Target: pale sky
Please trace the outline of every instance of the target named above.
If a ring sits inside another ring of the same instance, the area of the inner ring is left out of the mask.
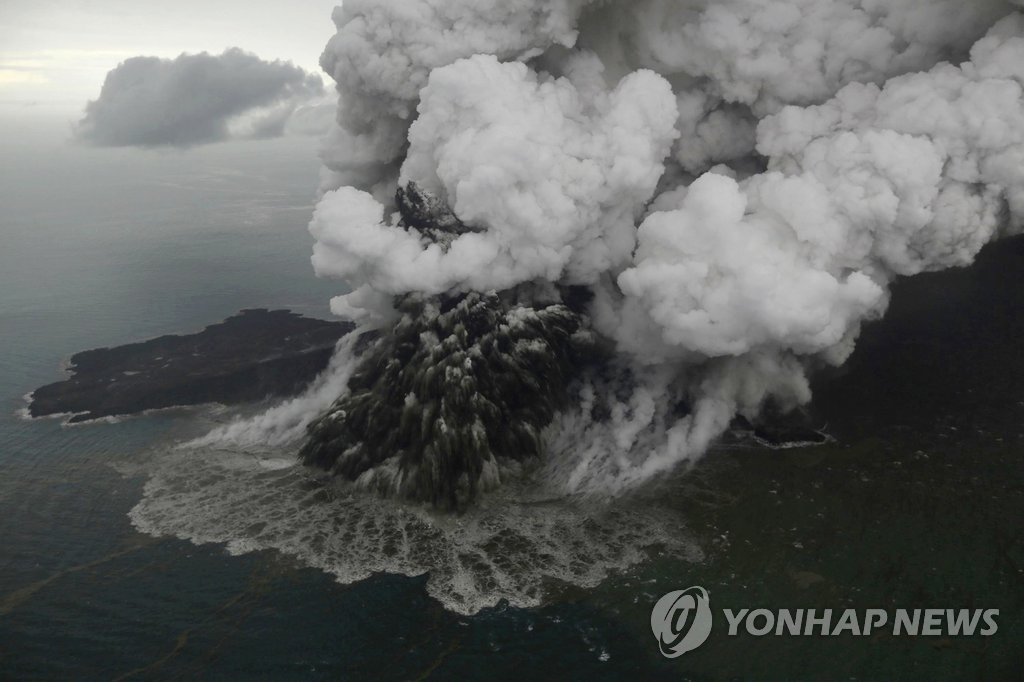
[[[82,109],[87,101],[98,96],[105,74],[123,60],[140,54],[171,58],[183,52],[221,52],[228,47],[240,47],[266,60],[283,59],[319,74],[318,58],[335,29],[329,15],[340,0],[178,0],[172,3],[154,0],[0,0],[0,107],[9,110],[26,107],[71,113]],[[324,76],[326,87],[332,82]]]

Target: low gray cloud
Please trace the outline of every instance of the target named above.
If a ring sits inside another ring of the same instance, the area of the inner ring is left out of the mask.
[[[98,99],[89,102],[75,130],[76,137],[81,141],[99,146],[166,146],[187,147],[241,137],[274,137],[284,133],[292,113],[301,106],[324,98],[322,79],[288,62],[263,60],[238,48],[232,48],[219,55],[205,53],[181,55],[174,59],[139,56],[128,59],[108,73]]]

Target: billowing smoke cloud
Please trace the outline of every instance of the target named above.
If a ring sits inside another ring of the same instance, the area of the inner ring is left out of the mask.
[[[968,264],[991,238],[1024,228],[1024,20],[1009,0],[776,0],[650,0],[473,2],[350,0],[334,16],[338,29],[321,60],[341,92],[337,125],[324,151],[324,194],[312,222],[317,273],[347,280],[355,291],[333,302],[336,313],[387,321],[395,295],[501,290],[529,283],[586,286],[594,296],[587,311],[594,329],[616,348],[630,391],[595,378],[584,385],[577,406],[552,425],[547,436],[568,489],[619,489],[702,454],[738,413],[753,418],[768,400],[784,410],[811,400],[806,374],[814,365],[843,363],[852,351],[863,322],[884,315],[893,278]],[[411,183],[443,201],[469,229],[439,244],[395,214],[394,191]],[[691,406],[683,417],[673,405]]]
[[[483,291],[506,288],[536,279],[591,284],[607,271],[627,265],[635,243],[635,220],[664,170],[662,163],[676,134],[674,98],[667,83],[651,71],[641,71],[626,77],[611,93],[593,86],[600,66],[592,57],[579,66],[579,86],[570,79],[542,79],[522,63],[501,63],[491,56],[479,56],[434,70],[424,90],[420,116],[409,131],[410,149],[402,170],[402,183],[413,181],[427,191],[444,196],[462,221],[486,229],[457,239],[447,251],[436,245],[424,248],[418,235],[384,222],[384,209],[370,195],[348,188],[327,195],[318,208],[311,227],[318,240],[314,259],[318,272],[365,283],[371,290],[390,294],[418,291],[435,294],[459,287]],[[481,92],[489,92],[486,106],[479,106]],[[367,225],[373,225],[374,237],[367,240]]]
[[[339,128],[335,128],[333,142],[325,147],[322,157],[329,172],[324,187],[332,189],[349,184],[366,190],[381,182],[390,191],[389,175],[400,158],[406,142],[408,128],[415,115],[420,92],[433,70],[477,54],[491,54],[502,60],[525,60],[539,55],[553,46],[573,46],[578,35],[575,26],[580,10],[589,0],[553,0],[545,3],[532,0],[419,0],[411,2],[382,2],[378,0],[348,0],[334,11],[333,19],[338,29],[321,58],[321,67],[334,78],[343,97],[339,101]]]
[[[76,127],[76,136],[82,141],[101,146],[166,146],[187,147],[239,137],[262,138],[281,136],[288,129],[306,132],[319,121],[309,106],[324,95],[321,78],[285,61],[268,62],[234,47],[219,55],[183,54],[172,60],[153,57],[135,57],[127,60],[108,73],[98,99],[87,104],[84,116]],[[301,118],[294,124],[289,123],[295,113]]]

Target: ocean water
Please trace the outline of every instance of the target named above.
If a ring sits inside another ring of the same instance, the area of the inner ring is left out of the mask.
[[[923,278],[897,288],[892,319],[868,330],[848,369],[819,377],[814,413],[837,439],[833,444],[787,451],[720,446],[698,465],[617,501],[563,499],[528,474],[465,517],[438,517],[423,510],[360,496],[294,464],[291,450],[240,446],[175,447],[235,418],[236,410],[172,410],[119,421],[66,427],[58,420],[20,419],[26,392],[60,377],[60,363],[75,351],[201,328],[245,307],[284,307],[321,317],[341,285],[312,277],[306,228],[318,172],[313,139],[230,144],[178,153],[75,149],[65,144],[60,129],[38,126],[0,145],[0,558],[0,679],[656,679],[731,680],[1014,679],[1020,668],[1024,569],[1024,361],[1016,351],[1024,328],[1024,245],[1014,240],[987,251],[979,268]],[[715,605],[733,608],[999,608],[1000,630],[993,638],[727,637],[718,625],[705,646],[675,661],[662,658],[649,628],[650,608],[663,593],[693,585],[707,587]]]
[[[232,466],[231,454],[217,453],[200,471],[169,446],[200,435],[230,417],[216,410],[174,410],[108,423],[62,426],[60,419],[22,419],[25,393],[61,377],[60,366],[75,351],[203,328],[245,307],[280,307],[326,317],[328,300],[342,285],[315,279],[308,261],[312,242],[306,231],[318,170],[314,139],[220,145],[184,153],[78,149],[65,143],[62,128],[35,126],[3,144],[0,186],[0,387],[0,678],[75,679],[210,677],[217,679],[413,679],[437,667],[436,675],[467,674],[497,651],[511,651],[503,667],[509,677],[520,674],[527,658],[535,671],[635,669],[646,648],[636,641],[636,655],[607,660],[622,628],[592,607],[565,602],[545,612],[511,609],[504,604],[468,619],[427,594],[429,555],[406,567],[418,577],[380,574],[369,560],[380,537],[369,525],[353,524],[352,532],[364,534],[361,561],[347,564],[352,575],[340,575],[337,562],[310,569],[308,557],[272,551],[244,552],[272,544],[218,518],[226,512],[289,515],[301,510],[303,476],[287,466]],[[142,524],[177,501],[172,493],[147,498],[145,492],[186,471],[198,473],[186,483],[199,486],[195,510],[166,518],[160,530],[187,536],[189,522],[221,543],[205,544],[139,533],[128,514],[146,498]],[[337,509],[323,506],[313,518],[296,516],[280,533],[302,536]],[[539,586],[517,582],[506,593],[536,594]],[[234,484],[215,487],[225,467]],[[357,501],[365,520],[374,518],[365,500]],[[335,555],[346,557],[350,541],[339,541]],[[556,521],[567,534],[574,516]],[[592,585],[604,575],[590,566]],[[614,551],[633,552],[628,541]]]

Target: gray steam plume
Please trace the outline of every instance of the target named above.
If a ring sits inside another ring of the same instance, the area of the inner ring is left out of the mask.
[[[767,403],[786,410],[811,400],[807,371],[823,364],[842,364],[853,350],[863,322],[883,316],[893,278],[968,264],[987,241],[1024,228],[1024,24],[1018,0],[776,0],[349,0],[333,15],[337,30],[320,61],[340,90],[338,120],[324,148],[323,195],[311,223],[317,273],[346,280],[353,292],[332,301],[336,313],[384,328],[394,325],[396,303],[411,295],[449,300],[476,293],[582,288],[590,293],[580,319],[614,355],[602,373],[578,376],[574,406],[554,416],[543,437],[556,459],[550,465],[567,489],[616,492],[701,455],[738,414],[754,419]],[[446,236],[408,220],[395,198],[400,187],[450,209]]]
[[[299,129],[307,128],[316,120],[307,107],[296,109],[324,96],[321,78],[287,62],[277,61],[268,62],[234,47],[219,55],[183,54],[172,60],[153,57],[135,57],[125,61],[108,73],[98,99],[87,104],[84,116],[76,127],[76,136],[82,141],[100,146],[167,146],[186,147],[225,140],[234,137],[264,138],[283,135],[294,113],[300,113]]]

